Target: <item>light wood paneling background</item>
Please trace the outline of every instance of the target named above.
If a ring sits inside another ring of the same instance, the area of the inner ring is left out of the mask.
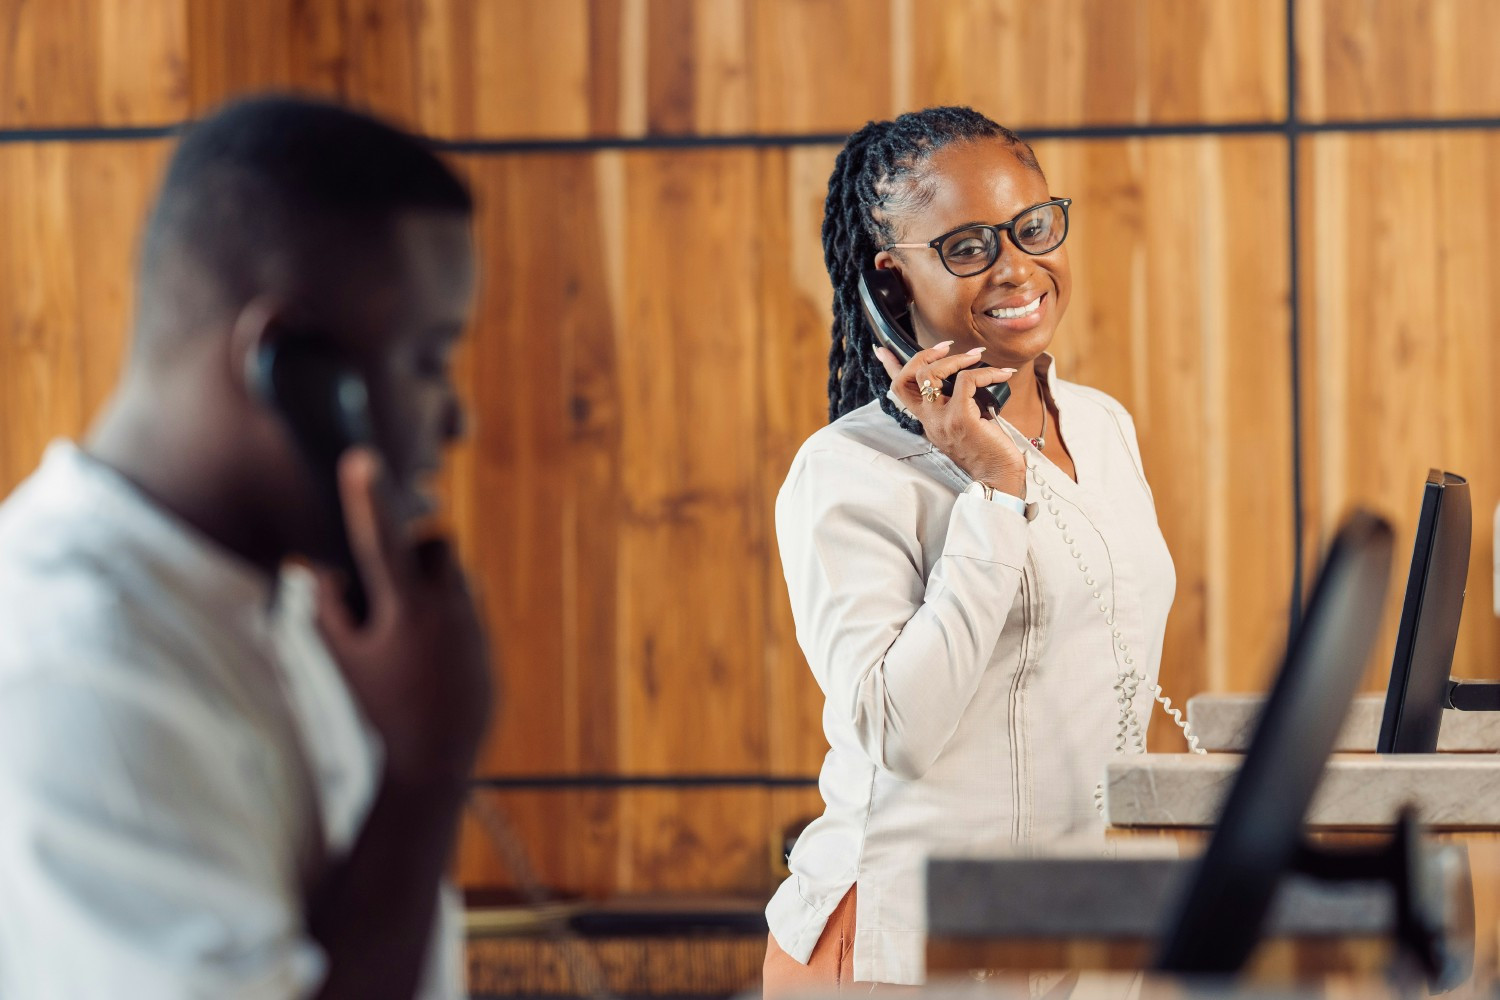
[[[1055,347],[1064,375],[1111,392],[1131,408],[1179,578],[1162,679],[1172,696],[1263,687],[1284,640],[1294,558],[1293,436],[1301,433],[1308,564],[1348,504],[1374,503],[1410,536],[1425,468],[1443,463],[1475,482],[1475,558],[1458,672],[1492,676],[1500,632],[1491,614],[1489,513],[1495,501],[1490,329],[1497,251],[1490,246],[1500,188],[1493,131],[1329,133],[1300,138],[1301,427],[1293,427],[1286,3],[1278,0],[408,0],[0,1],[0,492],[28,473],[51,436],[80,433],[108,390],[126,342],[136,231],[171,141],[109,130],[173,124],[248,89],[295,88],[369,105],[434,138],[465,141],[452,158],[476,188],[485,261],[478,316],[458,369],[473,428],[447,473],[454,524],[497,639],[504,699],[480,768],[486,776],[741,776],[751,784],[584,788],[498,788],[475,793],[504,809],[546,883],[578,892],[768,891],[782,827],[819,809],[816,789],[769,787],[754,778],[814,776],[822,758],[821,697],[798,651],[775,549],[771,504],[796,447],[823,422],[829,301],[818,233],[837,137],[867,120],[938,102],[969,102],[1009,125],[1056,135],[1036,144],[1054,192],[1074,197],[1075,297]],[[1310,121],[1500,115],[1484,0],[1299,0],[1294,6],[1299,115]],[[459,872],[468,885],[508,884],[514,877],[478,823],[465,824]],[[1153,744],[1180,747],[1168,726],[1154,726]],[[1183,135],[1131,135],[1163,125]]]
[[[1318,135],[1302,150],[1307,194],[1301,231],[1306,270],[1304,358],[1305,441],[1309,449],[1309,530],[1326,538],[1338,513],[1356,500],[1384,511],[1398,526],[1396,551],[1403,562],[1412,548],[1423,481],[1432,466],[1468,476],[1473,504],[1473,549],[1454,673],[1472,677],[1500,677],[1500,632],[1493,610],[1493,515],[1500,497],[1500,402],[1494,389],[1500,366],[1495,325],[1500,316],[1500,131]],[[1390,596],[1384,632],[1371,666],[1369,685],[1379,688],[1388,672],[1406,575]]]

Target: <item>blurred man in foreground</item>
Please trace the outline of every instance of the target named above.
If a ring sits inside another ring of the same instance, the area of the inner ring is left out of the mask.
[[[300,99],[262,98],[231,105],[189,129],[174,154],[142,244],[133,348],[114,397],[84,443],[54,443],[37,471],[0,506],[0,995],[7,997],[446,997],[460,994],[457,920],[441,881],[490,703],[485,641],[461,571],[444,542],[416,538],[410,526],[427,506],[426,481],[461,424],[447,361],[471,309],[475,270],[469,193],[418,140],[360,114]],[[264,360],[286,345],[311,346],[355,376],[334,402],[368,421],[370,447],[351,448],[321,471],[257,376]],[[345,595],[351,574],[362,584],[366,608],[355,610]]]

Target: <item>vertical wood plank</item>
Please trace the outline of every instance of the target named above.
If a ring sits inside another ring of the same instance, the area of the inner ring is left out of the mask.
[[[896,0],[901,21],[911,26],[912,71],[907,105],[968,104],[1013,127],[1091,125],[1135,123],[1265,121],[1279,119],[1285,112],[1285,4],[1279,0],[1249,0],[1233,3],[1156,0],[1053,0],[1045,5],[1014,0],[971,3],[960,0]]]
[[[763,430],[760,491],[765,503],[763,532],[768,540],[766,594],[767,733],[771,772],[788,775],[816,774],[828,749],[822,727],[823,697],[798,645],[783,573],[775,542],[774,500],[801,442],[827,422],[826,384],[831,320],[831,290],[823,262],[820,232],[828,179],[839,147],[816,146],[761,153],[761,238],[764,245],[760,295],[764,310],[763,332],[759,339]]]
[[[1500,32],[1500,8],[1486,0],[1400,0],[1391,3],[1368,0],[1304,0],[1298,4],[1298,60],[1305,83],[1300,89],[1301,115],[1310,120],[1494,116],[1500,113],[1500,83],[1494,72],[1494,39]]]
[[[113,385],[123,354],[130,313],[136,238],[167,143],[146,140],[138,143],[28,144],[0,145],[0,302],[5,303],[0,336],[0,397],[5,409],[4,431],[0,433],[0,496],[33,470],[49,440],[60,435],[79,436]]]
[[[1306,390],[1304,439],[1316,492],[1308,521],[1320,548],[1351,504],[1368,505],[1390,518],[1397,528],[1393,575],[1381,637],[1368,669],[1367,687],[1382,691],[1388,675],[1422,491],[1428,468],[1441,467],[1469,477],[1474,516],[1467,593],[1453,668],[1458,676],[1494,677],[1500,649],[1500,626],[1492,611],[1492,517],[1500,492],[1500,466],[1493,444],[1500,417],[1492,387],[1500,365],[1493,329],[1500,310],[1495,291],[1500,245],[1492,221],[1500,207],[1500,143],[1492,133],[1322,135],[1310,139],[1304,157],[1304,257],[1308,267],[1304,308]]]
[[[753,4],[753,50],[757,128],[768,133],[822,133],[854,130],[870,119],[888,118],[893,112],[893,47],[888,4],[858,0],[775,0]]]
[[[11,2],[0,5],[0,128],[24,127],[171,124],[186,114],[187,17],[186,0],[53,0],[46,3]]]
[[[625,264],[617,376],[623,405],[620,420],[623,530],[620,537],[619,676],[622,694],[621,762],[634,770],[700,771],[762,766],[766,755],[763,719],[756,707],[764,695],[762,634],[766,541],[763,531],[754,427],[758,420],[756,339],[760,330],[756,246],[746,227],[756,212],[754,153],[702,151],[684,154],[632,153],[625,163],[626,206],[621,257]]]

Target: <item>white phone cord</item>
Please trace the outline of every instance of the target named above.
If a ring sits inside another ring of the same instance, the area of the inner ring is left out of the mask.
[[[1131,651],[1115,621],[1113,610],[1104,598],[1079,549],[1070,547],[1070,552],[1094,598],[1115,643],[1124,666],[1117,674],[1114,686],[1119,713],[1114,753],[1122,754],[1128,751],[1143,755],[1146,751],[1144,729],[1132,705],[1142,683],[1185,736],[1190,753],[1205,754],[1189,724],[1158,683],[1149,680],[1135,668]],[[1033,464],[1030,469],[1048,513],[1053,517],[1065,543],[1071,547],[1074,543],[1051,488],[1042,476],[1039,468]],[[1095,805],[1102,816],[1104,812],[1104,788],[1102,780],[1096,787],[1094,794]]]

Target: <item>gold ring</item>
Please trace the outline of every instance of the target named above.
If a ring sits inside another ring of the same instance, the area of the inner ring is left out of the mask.
[[[922,381],[920,388],[920,393],[924,402],[934,402],[941,394],[941,390],[929,379]]]

